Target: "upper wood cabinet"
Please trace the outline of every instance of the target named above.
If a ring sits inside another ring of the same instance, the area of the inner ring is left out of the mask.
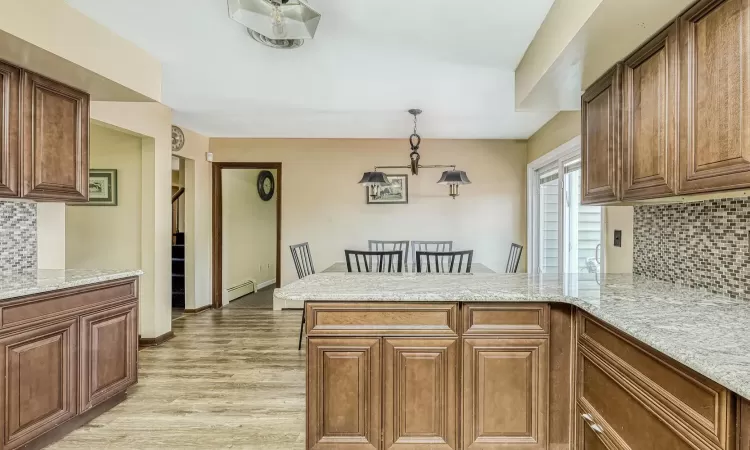
[[[20,86],[21,70],[0,61],[0,196],[18,197],[20,191],[19,187],[20,141]]]
[[[627,200],[668,196],[675,193],[675,174],[677,143],[676,118],[678,101],[677,84],[678,53],[677,44],[677,24],[675,23],[660,33],[644,46],[623,62],[623,116],[622,139],[622,199]]]
[[[88,200],[89,132],[89,95],[78,90],[0,61],[0,197],[20,197],[41,201],[83,202]]]
[[[746,0],[701,0],[680,17],[680,36],[681,44],[680,67],[680,93],[681,97],[679,166],[680,170],[680,193],[691,193],[750,187],[750,2]]]
[[[89,95],[79,91],[32,73],[24,72],[22,89],[23,95],[22,169],[23,179],[21,196],[25,198],[40,200],[86,201],[88,197]]]
[[[601,203],[610,203],[618,200],[618,182],[619,176],[618,163],[621,141],[620,129],[621,125],[621,97],[622,85],[621,81],[622,67],[618,64],[592,85],[582,96],[582,204]]]

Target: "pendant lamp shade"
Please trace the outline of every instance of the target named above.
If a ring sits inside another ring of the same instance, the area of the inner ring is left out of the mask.
[[[439,184],[454,185],[461,185],[472,184],[465,171],[452,170],[450,171],[444,171],[440,179],[437,183]]]
[[[362,179],[357,183],[367,186],[385,186],[390,184],[390,183],[385,173],[381,172],[364,172]]]

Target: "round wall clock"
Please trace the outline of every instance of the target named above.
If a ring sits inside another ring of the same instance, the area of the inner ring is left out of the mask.
[[[179,151],[183,148],[185,141],[185,137],[183,131],[179,127],[172,125],[172,151],[175,152]]]
[[[264,201],[269,201],[273,197],[275,188],[275,183],[273,175],[270,171],[264,170],[259,173],[257,181],[257,187],[260,198]]]

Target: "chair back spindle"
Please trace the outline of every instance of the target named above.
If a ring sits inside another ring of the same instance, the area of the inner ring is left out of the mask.
[[[299,278],[303,278],[308,275],[315,274],[315,271],[308,242],[289,246],[292,254],[294,264]]]
[[[506,266],[506,273],[516,273],[519,265],[523,246],[513,243],[512,242],[508,260]]]
[[[473,249],[466,251],[434,252],[416,252],[416,272],[421,273],[471,273],[471,267],[473,256]]]
[[[355,272],[354,267],[357,272],[397,273],[402,272],[404,252],[399,250],[383,251],[367,251],[345,250],[345,255],[348,272]]]

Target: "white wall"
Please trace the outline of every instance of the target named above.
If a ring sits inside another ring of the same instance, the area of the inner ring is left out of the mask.
[[[92,124],[90,131],[90,169],[117,169],[118,206],[80,206],[70,205],[66,206],[65,231],[65,255],[66,267],[72,269],[126,269],[141,268],[141,138],[98,125]]]
[[[252,280],[258,285],[266,285],[275,280],[276,266],[277,198],[276,192],[271,200],[263,201],[257,193],[257,180],[260,169],[222,169],[222,277],[222,287],[224,292]],[[247,290],[234,290],[225,297],[227,302],[247,293]],[[276,170],[271,170],[276,180]]]
[[[37,204],[37,265],[38,269],[66,269],[66,205],[63,203],[51,202],[41,202]]]
[[[455,201],[449,197],[447,187],[435,184],[441,173],[438,169],[425,169],[417,176],[409,176],[409,205],[366,205],[364,188],[357,184],[363,172],[372,170],[375,165],[408,165],[410,152],[407,140],[289,139],[210,139],[210,146],[216,161],[282,162],[281,204],[282,208],[282,283],[286,284],[298,278],[287,246],[308,241],[316,268],[320,272],[335,261],[343,261],[345,249],[366,249],[368,239],[433,240],[443,239],[454,240],[456,249],[475,249],[475,261],[499,270],[504,270],[511,242],[525,243],[525,201],[526,145],[524,141],[478,140],[422,140],[422,164],[454,164],[467,172],[473,184],[461,187],[461,194]],[[388,170],[389,173],[406,173],[408,170]],[[525,257],[519,270],[525,270]]]

